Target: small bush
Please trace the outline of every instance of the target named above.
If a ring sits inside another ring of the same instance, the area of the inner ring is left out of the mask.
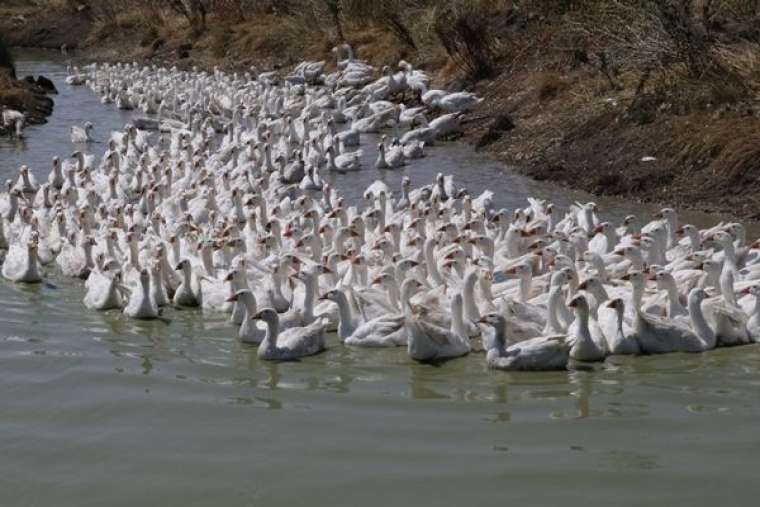
[[[488,15],[490,10],[483,8],[486,2],[478,2],[458,1],[439,9],[434,19],[433,29],[438,39],[453,62],[471,79],[481,79],[493,75],[495,71],[495,42],[490,32]]]

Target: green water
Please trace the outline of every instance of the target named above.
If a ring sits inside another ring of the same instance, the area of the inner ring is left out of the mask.
[[[23,287],[0,281],[0,506],[421,506],[598,505],[673,506],[756,505],[760,487],[760,346],[724,349],[704,354],[611,359],[589,371],[512,374],[487,371],[479,353],[438,367],[411,364],[404,350],[369,350],[342,348],[333,336],[327,353],[297,363],[269,364],[257,361],[254,349],[239,345],[227,320],[191,311],[167,311],[168,322],[141,323],[84,309],[82,284],[50,274],[55,287]],[[67,125],[91,118],[104,131],[121,125],[129,118],[101,105],[84,90],[62,89],[50,125],[29,129],[25,144],[0,143],[0,176],[6,177],[21,163],[29,163],[39,176],[46,175],[52,154],[68,154]],[[525,195],[544,195],[565,203],[577,195],[521,179],[457,147],[444,147],[410,174],[419,180],[428,178],[447,163],[474,189],[491,186],[504,206],[524,200]],[[20,72],[43,72],[60,82],[63,68],[52,57],[20,59]],[[350,195],[378,175],[371,169],[336,184]],[[619,213],[643,209],[637,205],[621,203]]]

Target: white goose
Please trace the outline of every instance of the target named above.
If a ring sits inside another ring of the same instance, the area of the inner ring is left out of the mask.
[[[532,338],[507,346],[507,324],[505,318],[497,313],[490,313],[481,318],[480,322],[493,327],[495,346],[487,351],[486,360],[488,368],[509,371],[539,371],[562,370],[567,368],[571,348],[566,337],[561,335]]]
[[[607,342],[607,348],[610,354],[617,355],[634,355],[640,353],[640,349],[637,341],[631,335],[631,327],[624,322],[625,304],[622,298],[617,298],[605,303],[598,309],[598,321]]]
[[[707,323],[702,312],[701,303],[708,296],[703,289],[696,288],[691,291],[688,298],[688,308],[692,329],[651,315],[643,315],[638,307],[633,325],[632,336],[636,339],[642,353],[649,354],[675,352],[701,352],[712,349],[716,346],[717,340],[714,332]]]
[[[175,271],[181,271],[181,280],[179,285],[175,291],[172,300],[173,304],[180,307],[196,307],[201,306],[202,300],[200,287],[201,287],[200,281],[194,274],[189,260],[183,258],[175,267]]]
[[[255,319],[257,312],[257,303],[254,295],[249,289],[241,289],[227,299],[230,302],[236,302],[244,307],[244,314],[239,328],[238,337],[243,343],[257,345],[263,341],[266,335],[266,331],[265,327],[259,325],[259,321]]]
[[[340,317],[338,328],[338,334],[344,344],[365,347],[390,347],[407,345],[407,332],[405,326],[405,314],[389,313],[362,323],[355,317],[345,291],[338,289],[334,289],[325,294],[324,299],[329,299],[338,305]],[[401,286],[401,303],[406,308],[413,291],[423,287],[420,283],[412,279],[407,279]]]
[[[467,335],[463,320],[463,302],[461,294],[456,294],[451,300],[451,329],[446,329],[430,323],[408,312],[405,321],[408,335],[407,340],[409,356],[416,361],[425,362],[458,357],[468,354],[471,349],[470,341]],[[426,313],[423,307],[422,316]]]
[[[29,241],[24,248],[15,242],[9,250],[2,267],[2,273],[5,278],[14,282],[29,283],[41,283],[42,277],[39,268],[39,264],[37,256],[37,245],[34,241]]]
[[[132,288],[129,297],[129,301],[123,312],[127,317],[143,320],[150,320],[158,318],[159,314],[159,309],[153,298],[150,286],[150,274],[148,270],[142,269],[139,274],[139,286]]]
[[[588,362],[599,361],[603,360],[606,355],[606,350],[599,342],[593,338],[589,326],[590,310],[586,298],[582,295],[577,295],[567,305],[575,311],[577,325],[573,329],[570,353],[570,357],[575,360]]]
[[[123,308],[124,304],[121,285],[121,273],[117,271],[110,274],[96,270],[89,275],[87,282],[87,290],[83,302],[86,307],[91,310],[102,311]]]
[[[91,133],[94,128],[93,124],[89,121],[84,124],[84,127],[73,126],[70,128],[70,132],[71,142],[74,144],[90,143],[94,141],[91,135]]]
[[[257,355],[259,359],[273,361],[289,361],[320,353],[325,349],[325,330],[326,324],[321,320],[316,320],[304,327],[293,327],[280,333],[279,324],[279,315],[272,309],[267,308],[257,313],[254,318],[264,321],[267,327],[266,334],[259,346]]]

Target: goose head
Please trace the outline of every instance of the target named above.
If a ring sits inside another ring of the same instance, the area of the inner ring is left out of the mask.
[[[625,309],[625,304],[622,298],[615,298],[605,304],[606,307],[610,308],[615,310],[619,317],[623,316]]]
[[[599,289],[604,287],[602,283],[597,277],[593,276],[586,279],[578,285],[578,290],[583,290],[593,292]]]
[[[592,237],[597,234],[607,234],[614,228],[610,222],[602,222],[593,228],[590,236]]]
[[[654,214],[654,218],[661,219],[665,220],[669,222],[675,219],[677,215],[675,210],[671,208],[664,208]]]
[[[332,289],[324,294],[318,299],[323,300],[327,300],[332,301],[337,303],[345,299],[345,295],[338,289]]]
[[[279,322],[279,317],[277,313],[274,309],[266,308],[254,314],[251,318],[253,320],[260,320],[264,321],[268,323],[272,323]]]
[[[371,279],[370,284],[373,285],[379,285],[384,287],[388,284],[392,282],[394,278],[391,274],[387,273],[381,273]]]
[[[485,324],[489,325],[495,328],[500,327],[505,327],[506,323],[504,316],[495,312],[484,314],[479,320],[479,322]]]
[[[245,298],[252,294],[250,290],[246,289],[242,289],[237,291],[233,294],[226,298],[226,302],[236,302]]]
[[[644,284],[646,280],[644,273],[640,271],[630,271],[620,278],[621,280],[630,282],[633,284]]]
[[[676,283],[674,277],[669,273],[663,270],[659,270],[654,274],[654,278],[658,289],[667,289],[671,287],[675,287]]]
[[[514,275],[518,277],[521,278],[527,277],[532,275],[532,267],[527,264],[519,264],[504,270],[503,269],[503,274]]]
[[[588,314],[589,310],[589,306],[586,297],[582,295],[577,295],[568,303],[568,307],[572,308],[579,314],[584,314],[582,313]]]
[[[685,224],[677,229],[676,229],[675,233],[676,237],[680,237],[689,236],[694,232],[698,232],[697,228],[690,224]]]
[[[697,268],[711,275],[718,275],[722,270],[722,263],[720,262],[709,259],[705,259],[701,264],[697,266]]]

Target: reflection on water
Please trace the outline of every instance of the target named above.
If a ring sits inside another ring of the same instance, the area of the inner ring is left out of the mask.
[[[0,281],[0,393],[3,459],[0,463],[0,505],[296,505],[386,505],[390,503],[424,505],[501,504],[511,499],[526,499],[528,504],[586,505],[587,497],[566,492],[588,491],[588,498],[613,504],[711,505],[729,495],[742,505],[751,503],[760,447],[756,426],[760,410],[760,346],[726,349],[704,354],[608,359],[605,363],[574,372],[508,373],[487,371],[482,353],[439,365],[411,364],[404,350],[362,350],[342,347],[332,335],[327,353],[295,363],[260,363],[254,348],[240,344],[225,317],[168,309],[165,322],[138,322],[123,318],[118,312],[95,313],[84,310],[82,283],[53,277],[51,286],[17,286]],[[0,177],[9,178],[21,164],[28,164],[38,177],[45,177],[53,155],[69,154],[68,126],[93,120],[99,141],[129,120],[129,115],[101,105],[88,91],[63,85],[64,68],[48,56],[27,55],[19,60],[19,72],[52,76],[61,92],[49,125],[29,128],[26,142],[0,140]],[[431,180],[436,172],[452,172],[474,192],[493,188],[499,204],[511,208],[532,194],[565,203],[586,197],[523,179],[453,143],[433,149],[426,161],[405,171],[417,183]],[[335,178],[335,185],[356,202],[362,189],[376,177],[384,177],[392,187],[400,185],[402,173],[368,170]],[[613,216],[652,210],[623,202]],[[718,486],[712,479],[723,470],[733,470]],[[631,487],[653,477],[657,484]],[[368,144],[367,163],[375,158]]]

